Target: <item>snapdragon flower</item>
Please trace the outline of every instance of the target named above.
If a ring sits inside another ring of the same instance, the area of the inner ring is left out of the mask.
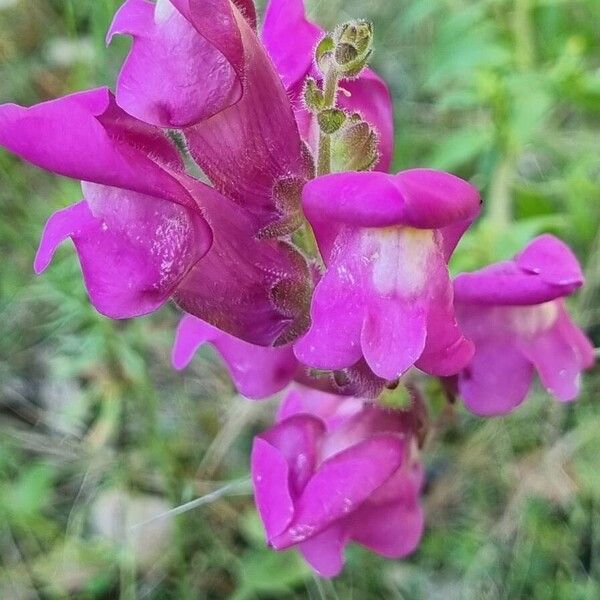
[[[296,545],[311,566],[321,575],[328,577],[336,576],[343,568],[343,549],[349,541],[357,542],[384,556],[396,559],[414,551],[422,535],[424,517],[419,498],[423,479],[423,470],[419,462],[417,438],[422,416],[422,405],[418,396],[414,396],[411,411],[389,411],[358,398],[343,398],[297,387],[289,393],[280,408],[276,424],[255,439],[252,451],[252,476],[257,504],[270,544],[279,551]]]
[[[467,407],[477,414],[486,415],[504,414],[513,410],[523,402],[531,385],[534,369],[537,371],[545,388],[561,401],[571,401],[578,395],[582,370],[592,367],[595,350],[585,335],[573,322],[567,312],[564,299],[583,285],[584,279],[577,259],[565,244],[553,236],[546,234],[535,239],[512,260],[495,264],[473,273],[460,274],[455,280],[456,308],[461,328],[474,342],[476,350],[472,361],[458,376],[458,389]]]

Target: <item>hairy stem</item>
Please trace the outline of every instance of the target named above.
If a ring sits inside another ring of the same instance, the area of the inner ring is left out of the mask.
[[[319,176],[327,174],[331,172],[331,136],[321,131],[319,136],[317,166],[317,175]],[[334,67],[329,67],[326,73],[323,92],[324,96],[324,109],[335,107],[336,103],[338,87],[338,75]]]

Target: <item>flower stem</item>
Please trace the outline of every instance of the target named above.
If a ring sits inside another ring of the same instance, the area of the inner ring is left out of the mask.
[[[513,178],[513,159],[509,156],[505,156],[501,160],[494,172],[491,183],[488,204],[488,209],[487,216],[497,230],[502,231],[506,230],[512,220],[512,206],[511,189]]]
[[[319,176],[327,174],[331,172],[331,136],[321,131],[319,135],[317,167],[317,175]],[[338,85],[338,74],[334,66],[330,66],[327,71],[325,78],[323,91],[324,97],[324,108],[334,108],[336,104]]]

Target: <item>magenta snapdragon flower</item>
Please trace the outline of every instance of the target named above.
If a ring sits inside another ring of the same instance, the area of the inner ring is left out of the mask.
[[[552,235],[543,235],[534,240],[512,260],[492,265],[476,272],[459,275],[454,282],[457,314],[462,331],[474,342],[476,349],[473,360],[458,376],[459,391],[469,409],[477,414],[492,415],[508,413],[521,404],[530,388],[534,369],[538,372],[543,384],[549,392],[562,401],[572,401],[579,393],[581,372],[593,364],[594,356],[593,346],[579,328],[573,323],[566,310],[564,298],[580,288],[584,281],[577,259],[566,245]]]
[[[422,535],[424,518],[419,499],[423,478],[423,470],[418,460],[417,435],[420,424],[421,401],[415,396],[413,409],[404,413],[389,411],[356,398],[344,398],[299,388],[290,392],[280,408],[276,425],[255,438],[252,453],[252,477],[257,505],[271,546],[279,550],[296,546],[310,565],[321,575],[332,578],[342,570],[344,546],[352,540],[382,555],[392,558],[405,556],[414,550]]]
[[[449,174],[427,170],[411,170],[392,175],[380,173],[346,173],[329,175],[310,182],[304,188],[303,200],[304,210],[314,230],[327,270],[315,289],[311,310],[311,328],[295,345],[296,356],[303,362],[319,369],[338,369],[352,365],[363,358],[376,375],[387,380],[395,380],[414,364],[430,374],[449,375],[457,372],[469,362],[473,352],[472,344],[462,336],[454,317],[453,292],[446,264],[460,237],[479,211],[480,199],[476,189],[466,182]]]

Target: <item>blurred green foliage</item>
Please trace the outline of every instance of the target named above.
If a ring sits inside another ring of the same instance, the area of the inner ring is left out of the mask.
[[[358,548],[350,548],[345,573],[333,583],[316,579],[293,551],[277,555],[266,548],[245,482],[252,434],[269,424],[273,403],[251,404],[236,397],[213,352],[205,348],[184,375],[172,372],[168,357],[177,314],[172,306],[149,318],[114,323],[96,314],[87,301],[73,251],[64,247],[44,277],[34,279],[31,264],[42,225],[51,212],[79,198],[78,184],[49,176],[0,152],[0,598],[199,598],[482,599],[591,600],[600,598],[600,373],[586,374],[583,395],[575,405],[559,406],[538,390],[513,416],[483,422],[460,409],[433,402],[433,432],[426,452],[428,528],[421,547],[408,561],[385,561]],[[459,248],[452,269],[470,269],[511,255],[539,231],[553,231],[571,243],[586,267],[588,285],[571,306],[600,346],[600,50],[598,43],[600,4],[597,0],[325,0],[310,3],[310,13],[328,28],[353,16],[373,19],[377,38],[374,65],[390,83],[396,104],[396,167],[427,166],[451,170],[476,182],[485,198],[483,217]],[[118,39],[106,50],[103,37],[119,0],[0,0],[0,100],[29,104],[87,87],[111,83],[129,43]],[[220,488],[220,498],[177,516],[149,519]],[[243,483],[223,490],[224,482],[241,479]]]

